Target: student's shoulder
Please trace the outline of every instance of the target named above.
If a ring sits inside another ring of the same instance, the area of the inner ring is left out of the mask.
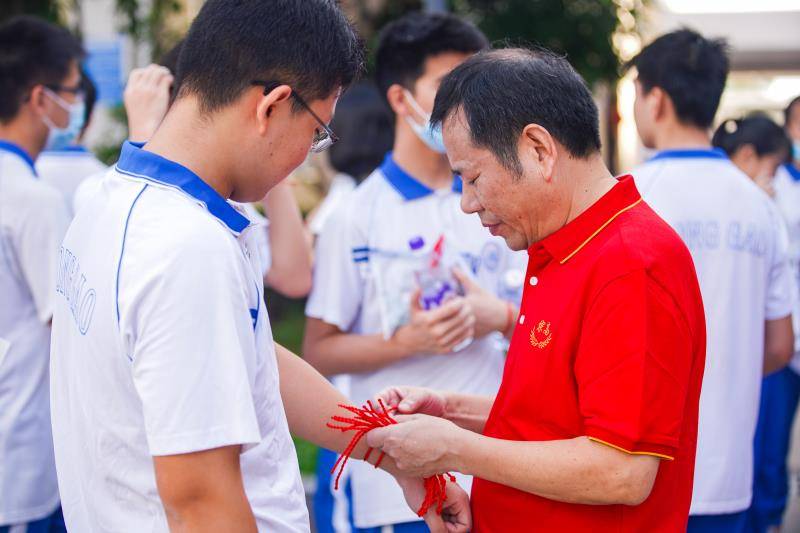
[[[43,210],[62,209],[66,210],[66,206],[63,195],[53,186],[39,179],[16,179],[13,187],[4,187],[3,194],[11,205],[15,206],[32,215]]]
[[[131,203],[127,219],[127,231],[126,242],[132,244],[137,243],[143,250],[157,258],[162,257],[166,259],[172,257],[177,253],[184,255],[196,255],[199,260],[213,259],[214,254],[230,254],[235,251],[238,245],[235,236],[226,226],[203,207],[179,192],[154,185],[148,185],[140,189],[140,193]]]

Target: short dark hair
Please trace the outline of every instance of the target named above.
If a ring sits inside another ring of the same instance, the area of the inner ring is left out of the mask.
[[[459,110],[463,111],[470,129],[471,140],[477,146],[488,148],[506,168],[520,174],[522,170],[517,151],[519,135],[528,124],[538,124],[544,128],[575,157],[584,158],[598,151],[601,146],[599,127],[598,110],[585,82],[566,60],[545,49],[510,48],[479,53],[457,67],[444,79],[437,93],[431,119],[432,126],[439,125]]]
[[[791,141],[781,127],[764,114],[754,114],[744,118],[727,120],[718,127],[712,138],[712,144],[725,151],[729,155],[733,155],[741,146],[752,145],[758,156],[773,154],[781,154],[788,158],[791,153]]]
[[[648,45],[628,63],[627,68],[635,66],[638,72],[638,80],[646,94],[656,87],[664,90],[671,100],[678,118],[681,122],[705,129],[711,126],[717,111],[729,71],[728,46],[724,39],[707,39],[695,31],[685,28],[661,36]]]
[[[375,63],[375,78],[377,86],[384,98],[390,86],[398,84],[412,91],[415,83],[423,73],[427,59],[436,55],[449,52],[474,53],[489,47],[489,42],[483,33],[472,24],[452,14],[436,12],[412,12],[386,25],[379,34]]]
[[[84,54],[81,43],[66,30],[35,17],[29,16],[18,16],[7,21],[0,28],[0,122],[8,122],[16,116],[22,104],[29,96],[29,92],[36,84],[58,86],[68,76],[71,63],[80,60]]]
[[[792,109],[796,105],[800,104],[800,95],[791,100],[784,110],[784,125],[787,126],[791,118]]]
[[[376,87],[370,82],[362,82],[348,89],[339,100],[331,127],[341,139],[328,150],[331,165],[336,171],[350,175],[359,182],[380,165],[386,153],[391,149],[394,139],[393,117]]]
[[[199,98],[202,112],[212,112],[232,103],[256,80],[277,81],[287,84],[308,102],[329,97],[337,87],[349,85],[363,68],[363,46],[353,27],[334,0],[208,0],[203,6],[191,26],[180,51],[177,70],[177,99],[192,93]]]
[[[85,69],[81,69],[81,80],[80,85],[84,95],[84,101],[85,105],[84,114],[84,123],[80,133],[80,136],[84,134],[89,125],[98,96],[96,86],[88,73]]]

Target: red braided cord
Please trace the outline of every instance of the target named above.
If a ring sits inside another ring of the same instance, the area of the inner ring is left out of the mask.
[[[395,407],[387,409],[382,400],[378,399],[380,410],[376,409],[370,401],[360,408],[342,404],[338,405],[354,415],[350,417],[332,416],[331,420],[340,424],[328,422],[327,427],[344,432],[357,431],[350,442],[338,459],[331,470],[331,475],[339,468],[335,481],[335,490],[339,489],[339,482],[347,462],[355,448],[366,433],[373,429],[398,423],[391,417],[390,412],[396,410]],[[438,515],[442,513],[444,503],[447,499],[446,490],[447,479],[455,483],[455,477],[449,473],[444,474],[438,474],[424,479],[426,495],[417,513],[422,518],[435,504],[435,509]],[[378,468],[385,455],[382,451],[375,464],[375,468]],[[364,460],[368,460],[372,452],[373,448],[368,448]]]

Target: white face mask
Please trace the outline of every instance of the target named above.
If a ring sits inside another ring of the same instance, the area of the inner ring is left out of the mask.
[[[45,115],[42,117],[44,122],[49,127],[49,132],[45,147],[46,150],[60,150],[72,144],[79,135],[84,124],[85,102],[81,99],[72,104],[65,101],[53,91],[47,88],[44,88],[45,93],[60,107],[68,113],[69,119],[67,126],[63,128],[56,126],[50,118]]]
[[[425,122],[422,124],[417,123],[408,116],[405,119],[409,125],[422,142],[426,144],[430,149],[443,155],[446,151],[443,142],[441,124],[435,128],[431,128],[430,121],[430,114],[425,112],[419,105],[409,91],[404,89],[405,96],[410,105],[419,115],[425,118]]]

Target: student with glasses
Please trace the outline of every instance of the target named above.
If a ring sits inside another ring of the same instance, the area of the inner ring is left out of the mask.
[[[48,380],[49,372],[50,324],[56,297],[55,284],[59,245],[68,224],[67,208],[60,192],[39,180],[34,163],[43,150],[70,136],[83,118],[83,99],[79,61],[84,54],[77,40],[66,31],[32,17],[18,17],[0,26],[0,190],[0,533],[7,533],[9,529],[26,528],[29,533],[47,532],[58,522],[59,497],[52,445]]]
[[[251,222],[233,203],[260,200],[304,160],[332,114],[339,94],[361,70],[363,54],[355,32],[334,1],[327,0],[207,0],[192,24],[178,59],[175,99],[160,125],[146,144],[125,143],[118,163],[74,218],[61,247],[51,362],[55,454],[65,518],[70,531],[154,531],[307,533],[311,529],[291,433],[338,452],[344,450],[352,437],[325,427],[346,400],[303,360],[274,343],[264,301],[262,271]],[[434,530],[444,531],[443,517],[464,533],[469,526],[465,492],[450,483],[445,513],[425,516]],[[411,507],[419,507],[425,495],[422,478],[399,477]],[[282,82],[266,92],[250,84],[253,79],[278,79]],[[366,456],[365,445],[351,451],[354,459]],[[383,461],[380,468],[397,471],[393,462]],[[295,93],[301,94],[306,106],[298,105]]]

